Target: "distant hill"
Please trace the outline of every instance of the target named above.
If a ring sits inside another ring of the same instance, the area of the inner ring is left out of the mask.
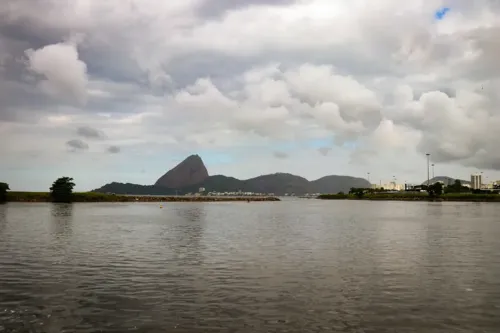
[[[326,176],[319,179],[311,182],[312,192],[317,193],[329,193],[348,192],[352,187],[359,188],[371,188],[371,184],[365,179],[347,176],[330,175],[332,176]]]
[[[308,193],[329,193],[348,192],[351,187],[370,187],[370,183],[365,179],[347,176],[326,176],[314,181],[309,181],[302,177],[286,173],[279,173],[264,175],[245,180],[240,180],[235,178],[222,175],[209,176],[205,177],[203,169],[204,165],[199,156],[192,155],[163,176],[153,185],[140,185],[128,183],[119,183],[115,182],[107,184],[100,188],[93,190],[94,192],[123,194],[150,195],[166,195],[196,193],[201,186],[210,192],[237,192],[272,193],[278,195],[291,194],[302,195]],[[180,175],[181,181],[171,175]],[[200,177],[201,181],[196,182],[196,177]],[[188,163],[183,163],[189,159]],[[195,170],[192,174],[190,170]],[[196,157],[200,160],[195,161]]]
[[[176,193],[175,189],[171,189],[164,187],[153,185],[141,185],[137,184],[127,183],[112,182],[92,191],[92,192],[105,193],[113,193],[122,195],[126,194],[137,195],[172,195]]]
[[[198,155],[191,155],[166,173],[157,180],[155,184],[157,186],[161,186],[169,188],[182,188],[200,183],[207,179],[209,176],[208,172],[200,156]]]
[[[445,176],[439,176],[432,178],[428,181],[432,184],[437,182],[441,182],[446,186],[452,185],[455,181],[455,178],[453,178]],[[471,183],[470,181],[462,180],[460,180],[462,185],[470,185]],[[422,182],[422,185],[425,185],[427,182],[427,180],[426,180]]]

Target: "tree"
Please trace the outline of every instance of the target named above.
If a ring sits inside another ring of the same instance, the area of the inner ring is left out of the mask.
[[[443,192],[443,186],[441,182],[436,182],[428,187],[428,192],[430,196],[440,196]]]
[[[61,177],[54,182],[50,188],[50,194],[52,198],[53,202],[60,202],[67,203],[71,202],[73,189],[75,185],[73,182],[73,178],[67,177]]]
[[[6,183],[0,182],[0,202],[5,202],[7,199],[7,191],[10,190],[9,185]]]
[[[462,185],[461,181],[458,179],[456,179],[453,184],[446,187],[445,190],[446,193],[454,193],[469,192],[470,190],[470,189]]]
[[[351,188],[349,192],[349,194],[357,196],[359,198],[363,197],[365,192],[365,189],[361,188]]]

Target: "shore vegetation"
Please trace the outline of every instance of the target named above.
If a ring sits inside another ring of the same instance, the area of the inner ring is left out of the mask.
[[[11,190],[10,189],[8,184],[6,183],[0,182],[0,203],[6,202],[7,200],[7,191]]]
[[[500,195],[497,191],[481,190],[472,190],[461,185],[459,180],[449,186],[445,187],[440,183],[436,183],[429,186],[422,185],[422,191],[389,191],[381,189],[352,188],[347,194],[342,192],[335,194],[320,194],[317,199],[332,200],[384,200],[407,201],[459,201],[482,202],[500,202]]]

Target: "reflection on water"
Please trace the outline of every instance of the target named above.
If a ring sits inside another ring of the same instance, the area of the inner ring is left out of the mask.
[[[7,224],[6,216],[8,207],[8,205],[4,203],[2,204],[0,204],[0,234],[3,232]]]
[[[139,203],[115,204],[10,204],[0,206],[0,332],[370,332],[498,332],[500,307],[500,242],[499,205],[470,203],[338,202],[303,200],[252,204],[242,203],[166,203],[161,210],[157,204]]]
[[[51,220],[52,234],[57,237],[61,237],[70,235],[71,233],[73,214],[73,204],[61,203],[52,203],[50,209],[51,207]]]

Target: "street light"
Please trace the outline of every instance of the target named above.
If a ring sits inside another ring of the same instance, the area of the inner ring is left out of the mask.
[[[367,172],[368,180],[370,182],[370,172]],[[372,183],[370,183],[370,184],[371,184]]]
[[[429,165],[430,157],[430,153],[426,153],[427,159],[427,186],[429,186],[430,181],[430,177],[429,173],[430,175]]]

